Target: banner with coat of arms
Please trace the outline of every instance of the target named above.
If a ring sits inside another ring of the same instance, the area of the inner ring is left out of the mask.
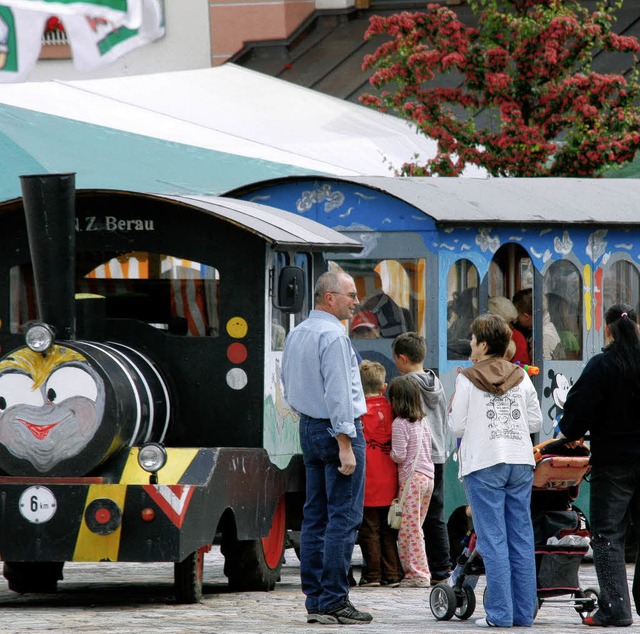
[[[0,82],[15,82],[24,81],[34,66],[40,54],[43,33],[48,20],[56,16],[65,32],[72,52],[74,65],[78,70],[87,71],[109,64],[134,49],[149,43],[163,36],[165,31],[163,6],[160,0],[0,0]]]

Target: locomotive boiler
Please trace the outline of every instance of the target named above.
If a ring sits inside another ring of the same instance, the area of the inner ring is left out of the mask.
[[[117,191],[75,190],[73,174],[22,176],[23,198],[0,204],[3,230],[0,243],[0,553],[9,587],[18,592],[55,591],[66,561],[174,562],[176,600],[193,603],[202,597],[203,554],[219,539],[230,585],[236,589],[273,589],[279,574],[287,529],[299,528],[304,484],[296,417],[281,396],[280,363],[285,335],[310,309],[314,281],[326,268],[324,254],[360,250],[360,244],[312,221],[255,203],[214,197],[164,196]]]

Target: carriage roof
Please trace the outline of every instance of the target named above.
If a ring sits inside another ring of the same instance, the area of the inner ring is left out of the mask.
[[[208,196],[177,196],[163,195],[159,197],[198,207],[220,218],[242,227],[276,246],[304,247],[313,250],[347,251],[356,252],[362,250],[362,244],[312,220],[277,208],[238,199]]]
[[[347,178],[310,176],[306,177],[289,177],[255,184],[235,191],[259,190],[266,185],[286,182],[335,180],[364,185],[391,195],[413,206],[439,223],[561,224],[572,223],[618,225],[640,225],[640,179],[600,179],[548,178],[496,178],[392,177],[356,176]]]
[[[303,248],[310,251],[359,252],[363,246],[358,242],[310,219],[276,208],[243,200],[210,196],[165,195],[130,192],[115,190],[101,190],[81,189],[76,192],[79,197],[94,196],[112,196],[151,199],[155,198],[197,209],[257,236],[274,247]],[[0,204],[0,215],[21,205],[21,199],[14,199]]]

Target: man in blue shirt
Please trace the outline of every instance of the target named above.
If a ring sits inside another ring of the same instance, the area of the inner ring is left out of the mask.
[[[315,287],[315,310],[310,311],[309,317],[290,333],[285,344],[282,367],[282,380],[287,402],[300,415],[300,438],[306,472],[306,494],[300,549],[302,590],[306,596],[307,622],[326,624],[354,624],[371,622],[372,616],[355,608],[349,600],[348,574],[358,530],[362,520],[364,499],[365,444],[360,416],[367,412],[356,355],[341,320],[351,319],[359,302],[353,278],[345,273],[328,272],[320,276]]]

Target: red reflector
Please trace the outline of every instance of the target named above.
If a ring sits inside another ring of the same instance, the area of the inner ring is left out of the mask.
[[[108,535],[114,532],[120,527],[122,518],[122,512],[117,503],[108,498],[97,498],[88,504],[85,510],[84,518],[87,526],[91,531],[99,535]]]
[[[95,516],[96,521],[101,524],[105,524],[110,521],[111,517],[111,512],[106,508],[101,508],[96,511]]]
[[[144,508],[141,512],[141,517],[143,521],[148,522],[153,521],[155,517],[155,512],[153,509],[149,508]]]

